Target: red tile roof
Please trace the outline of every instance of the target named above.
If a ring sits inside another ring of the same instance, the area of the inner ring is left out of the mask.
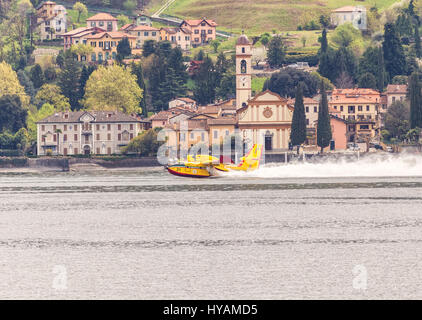
[[[103,32],[99,33],[89,36],[85,37],[88,39],[100,39],[106,35],[111,36],[109,37],[115,39],[119,38],[123,38],[125,37],[134,39],[137,37],[122,32],[116,31],[112,31],[114,32]]]
[[[387,87],[386,93],[389,94],[406,94],[407,92],[407,85],[401,85],[393,84],[389,84]]]
[[[217,23],[215,21],[206,19],[204,18],[205,19],[188,20],[184,20],[182,23],[182,24],[185,23],[191,26],[197,26],[203,22],[203,21],[209,24],[210,26],[215,27],[217,26]]]
[[[88,21],[118,21],[118,19],[107,13],[99,13],[95,15],[85,20]]]

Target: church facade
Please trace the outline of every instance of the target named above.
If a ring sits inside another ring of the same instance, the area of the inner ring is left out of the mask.
[[[266,151],[280,151],[287,150],[289,146],[291,127],[294,108],[288,104],[288,100],[275,93],[268,90],[252,97],[252,45],[246,36],[242,34],[239,38],[236,45],[236,100],[238,127],[241,133],[245,143],[252,144],[260,143],[264,145]]]

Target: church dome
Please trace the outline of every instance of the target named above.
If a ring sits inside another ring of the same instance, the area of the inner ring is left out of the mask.
[[[251,45],[251,44],[247,36],[243,34],[238,38],[236,46],[237,45]]]

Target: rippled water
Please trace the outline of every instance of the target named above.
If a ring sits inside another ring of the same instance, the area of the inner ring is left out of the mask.
[[[420,176],[326,178],[281,176],[279,168],[273,178],[266,167],[263,175],[237,176],[200,180],[172,177],[161,169],[142,170],[128,172],[113,171],[78,173],[0,174],[0,298],[118,298],[157,299],[161,298],[204,299],[367,298],[422,298],[422,167]],[[366,274],[366,289],[355,282]]]

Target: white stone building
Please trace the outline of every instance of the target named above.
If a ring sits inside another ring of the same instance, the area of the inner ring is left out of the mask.
[[[82,154],[86,155],[93,154],[121,154],[121,148],[125,146],[144,129],[142,123],[137,117],[114,111],[79,111],[75,112],[59,112],[42,120],[37,123],[37,151],[38,155],[47,155],[50,151],[54,155],[77,155]]]
[[[367,30],[367,17],[366,8],[363,6],[346,6],[333,10],[331,14],[331,23],[333,26],[337,26],[341,25],[345,23],[350,23],[356,28],[362,31]]]

